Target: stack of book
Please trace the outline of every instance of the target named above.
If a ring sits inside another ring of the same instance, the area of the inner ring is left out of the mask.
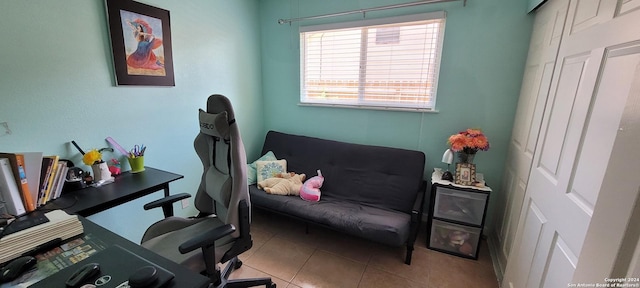
[[[8,235],[4,235],[0,240],[0,263],[4,263],[18,257],[55,240],[63,241],[83,233],[83,228],[82,224],[76,215],[70,215],[61,210],[54,210],[43,215],[50,221],[38,225],[15,232]],[[31,214],[26,217],[31,217]]]
[[[0,214],[19,215],[35,210],[35,209],[60,196],[63,187],[66,180],[66,176],[69,168],[66,161],[61,161],[58,156],[45,156],[40,152],[28,152],[24,153],[0,153]]]

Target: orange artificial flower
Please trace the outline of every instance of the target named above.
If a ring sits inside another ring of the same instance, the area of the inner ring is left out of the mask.
[[[472,154],[477,152],[479,150],[487,151],[490,146],[489,141],[480,129],[466,129],[466,130],[450,136],[448,142],[454,152],[464,151],[466,153]]]

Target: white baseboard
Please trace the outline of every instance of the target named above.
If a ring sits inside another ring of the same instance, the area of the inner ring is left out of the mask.
[[[504,272],[501,268],[499,264],[499,258],[498,260],[499,254],[498,255],[499,250],[499,247],[495,246],[498,242],[495,235],[491,234],[487,238],[487,242],[493,265],[494,269],[499,285],[500,288],[501,286],[504,275]]]

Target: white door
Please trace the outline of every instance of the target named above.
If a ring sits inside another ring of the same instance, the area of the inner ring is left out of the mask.
[[[569,0],[555,0],[539,8],[536,13],[524,77],[509,148],[509,152],[505,168],[502,198],[499,198],[497,211],[503,211],[502,217],[497,217],[495,222],[496,232],[490,244],[496,246],[492,248],[497,255],[498,272],[499,276],[503,275],[514,239],[528,181],[536,143],[549,90],[568,8]]]
[[[546,105],[523,203],[514,245],[508,260],[502,287],[565,287],[572,282],[577,265],[589,267],[595,259],[587,259],[581,255],[582,250],[603,183],[621,118],[628,98],[634,93],[640,74],[640,17],[639,0],[571,0]],[[613,223],[627,223],[629,218],[621,219],[606,213],[597,213],[598,221],[609,221]],[[590,235],[596,231],[589,230]]]
[[[597,259],[597,261],[579,261],[573,277],[573,283],[608,283],[602,278],[623,278],[640,277],[640,271],[636,265],[640,260],[640,226],[637,222],[640,217],[640,174],[634,164],[640,163],[640,113],[640,43],[630,44],[608,50],[607,64],[602,73],[603,75],[598,93],[608,93],[607,97],[598,97],[597,101],[614,102],[609,110],[602,109],[600,113],[613,114],[619,112],[621,102],[626,102],[616,134],[612,153],[609,160],[588,231],[580,255],[579,259]],[[628,284],[640,285],[639,280],[630,280]],[[630,89],[612,89],[612,86]]]

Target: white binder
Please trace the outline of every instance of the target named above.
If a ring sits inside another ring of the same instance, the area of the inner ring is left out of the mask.
[[[0,200],[4,202],[6,208],[8,213],[14,215],[22,215],[26,212],[18,187],[13,174],[9,160],[6,158],[0,158],[0,196]]]

